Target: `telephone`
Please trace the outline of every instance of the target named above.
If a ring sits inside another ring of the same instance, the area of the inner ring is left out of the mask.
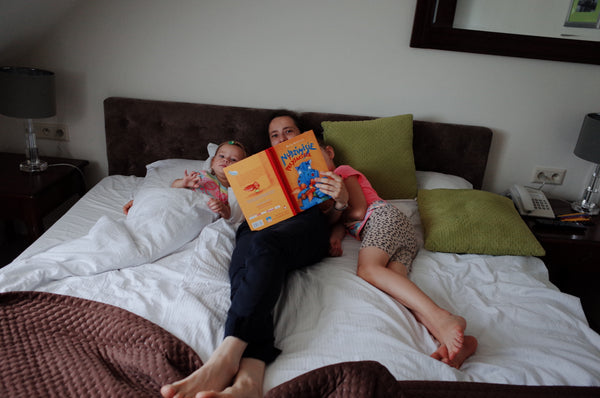
[[[516,206],[520,214],[528,216],[544,218],[556,218],[548,200],[542,191],[537,189],[522,186],[514,184],[510,189],[510,195]]]

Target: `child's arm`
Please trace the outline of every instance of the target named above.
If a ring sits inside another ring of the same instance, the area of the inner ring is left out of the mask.
[[[364,219],[367,209],[367,202],[361,187],[358,181],[358,177],[353,175],[344,180],[349,197],[348,204],[348,208],[344,211],[343,220],[344,222],[359,221]]]
[[[211,198],[208,202],[207,204],[209,208],[209,209],[218,214],[223,218],[228,220],[231,216],[231,210],[229,204],[217,199],[213,198]]]
[[[187,170],[183,173],[185,174],[183,178],[176,179],[172,182],[171,187],[176,188],[182,188],[195,189],[200,186],[200,177],[198,172],[193,172],[189,174]]]

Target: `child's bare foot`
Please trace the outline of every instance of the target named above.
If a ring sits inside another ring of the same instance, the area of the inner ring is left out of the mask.
[[[459,369],[467,358],[474,354],[477,348],[478,344],[477,339],[473,336],[465,336],[462,348],[458,352],[453,359],[449,359],[448,351],[446,346],[442,344],[440,346],[431,356],[431,357],[449,365],[450,366]]]
[[[455,315],[443,310],[444,314],[434,319],[433,322],[427,323],[425,325],[439,342],[442,346],[446,346],[448,357],[451,361],[457,355],[462,348],[464,343],[464,331],[466,328],[466,320],[459,316]]]

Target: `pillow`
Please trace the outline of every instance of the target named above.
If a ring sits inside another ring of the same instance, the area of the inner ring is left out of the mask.
[[[185,170],[191,171],[198,170],[209,170],[212,159],[216,152],[218,145],[210,142],[207,146],[209,157],[206,161],[202,160],[180,159],[167,159],[156,161],[150,164],[146,165],[146,175],[140,189],[147,187],[170,187],[172,182],[176,179],[183,177]]]
[[[417,193],[417,188],[413,150],[413,118],[411,114],[390,117],[361,121],[322,122],[324,140],[327,145],[332,145],[335,150],[335,161],[337,165],[347,164],[362,172],[369,180],[374,188],[383,199],[414,199]]]
[[[426,171],[416,171],[417,189],[439,189],[443,188],[448,189],[472,189],[473,185],[468,181],[461,177],[453,175],[436,172]]]
[[[207,146],[207,151],[209,155],[205,162],[206,166],[206,169],[210,169],[213,158],[216,153],[217,148],[218,150],[218,145],[213,143],[209,143]]]
[[[425,237],[424,247],[428,250],[444,252],[501,255],[543,256],[545,251],[518,213],[510,199],[493,193],[478,190],[466,189],[434,189],[432,190],[419,190],[417,200]]]
[[[184,176],[184,171],[187,170],[190,172],[196,170],[203,170],[207,169],[207,162],[202,160],[176,159],[166,159],[154,162],[146,166],[146,175],[140,189],[145,188],[159,188],[170,187],[172,182],[176,179]]]

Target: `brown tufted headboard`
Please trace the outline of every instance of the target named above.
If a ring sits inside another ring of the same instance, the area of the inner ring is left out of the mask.
[[[171,158],[204,159],[208,157],[207,144],[211,142],[218,143],[230,139],[242,141],[252,154],[269,146],[267,127],[273,109],[265,109],[151,100],[110,97],[104,101],[106,138],[109,175],[115,174],[145,176],[145,165],[157,160]],[[471,182],[475,188],[481,188],[493,132],[485,127],[419,121],[415,120],[413,127],[413,147],[417,170],[439,172],[461,176]],[[370,119],[374,117],[313,112],[305,112],[300,115],[303,130],[313,129],[317,133],[321,132],[320,122],[324,121],[357,120]]]

